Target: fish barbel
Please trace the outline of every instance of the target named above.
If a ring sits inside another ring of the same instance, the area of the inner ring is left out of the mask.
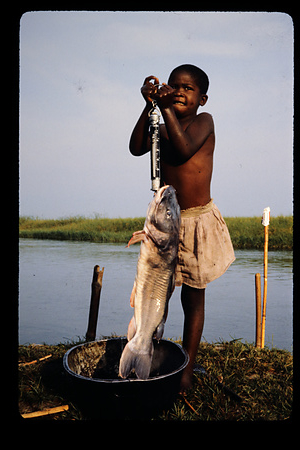
[[[126,379],[134,368],[137,378],[144,379],[149,378],[153,353],[153,337],[154,333],[159,340],[162,336],[167,313],[168,302],[173,292],[175,284],[175,269],[177,262],[180,221],[180,208],[177,201],[175,189],[171,186],[164,186],[158,190],[155,196],[149,205],[143,230],[134,233],[128,245],[141,241],[141,245],[134,285],[130,300],[131,306],[134,306],[134,316],[130,322],[128,329],[128,341],[121,356],[119,368],[119,375]]]

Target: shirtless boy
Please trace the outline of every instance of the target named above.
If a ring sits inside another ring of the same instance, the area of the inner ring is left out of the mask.
[[[209,83],[207,75],[196,66],[185,64],[174,69],[171,73],[167,84],[163,83],[162,87],[154,86],[160,82],[156,76],[150,76],[145,79],[141,92],[146,102],[145,107],[132,133],[130,141],[130,150],[133,155],[140,156],[150,151],[150,143],[148,114],[152,107],[152,100],[156,100],[164,120],[160,127],[161,170],[162,184],[170,184],[176,189],[178,201],[181,209],[181,222],[179,249],[179,259],[176,271],[176,286],[182,286],[181,299],[184,315],[183,347],[187,350],[190,360],[183,374],[181,382],[181,393],[192,387],[193,367],[204,324],[205,289],[208,283],[222,275],[235,259],[232,245],[228,230],[219,210],[211,198],[210,188],[213,166],[213,158],[215,139],[213,119],[211,115],[204,112],[197,115],[198,108],[206,104],[208,97],[206,93]]]

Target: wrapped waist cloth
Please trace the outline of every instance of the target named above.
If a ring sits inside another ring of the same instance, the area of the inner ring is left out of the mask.
[[[207,284],[222,275],[228,268],[235,259],[234,251],[228,229],[224,220],[217,206],[212,201],[203,206],[198,206],[181,211],[181,225],[179,235],[179,243],[178,262],[175,275],[175,282],[176,286],[186,284],[192,287],[200,289],[206,288]]]
[[[213,204],[213,199],[211,199],[210,202],[203,206],[198,206],[190,208],[183,210],[181,210],[181,217],[187,218],[190,217],[196,217],[202,214],[209,212],[213,209],[214,203]]]

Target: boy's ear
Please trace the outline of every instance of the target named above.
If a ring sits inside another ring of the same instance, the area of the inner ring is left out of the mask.
[[[202,95],[201,93],[201,96],[199,104],[200,106],[204,106],[206,103],[208,99],[208,96],[205,94]]]

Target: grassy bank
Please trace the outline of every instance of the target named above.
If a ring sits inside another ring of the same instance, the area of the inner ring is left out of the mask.
[[[128,242],[133,232],[143,228],[145,218],[120,218],[116,219],[100,218],[87,218],[79,216],[64,219],[50,220],[27,217],[20,217],[19,224],[19,236],[23,238],[88,241],[97,242],[112,242],[119,243]],[[227,217],[225,220],[229,229],[233,244],[235,249],[262,249],[264,244],[264,228],[261,224],[261,217]],[[293,247],[293,216],[279,216],[271,218],[269,229],[269,249],[287,249],[291,250]]]
[[[128,242],[133,232],[142,229],[144,224],[145,218],[110,219],[106,218],[86,218],[81,216],[77,216],[64,219],[50,220],[37,219],[28,217],[20,217],[19,224],[19,236],[25,238],[65,240],[89,241],[94,242],[106,242],[123,243]]]
[[[292,355],[287,351],[275,349],[256,350],[251,344],[244,344],[238,341],[233,341],[216,344],[200,343],[196,363],[203,367],[208,375],[204,375],[199,372],[195,372],[193,389],[184,397],[179,395],[172,406],[166,410],[153,417],[154,420],[182,421],[209,420],[234,420],[239,421],[248,420],[279,420],[288,419],[292,412],[293,390],[293,364]],[[63,371],[62,360],[64,354],[73,344],[19,346],[19,394],[19,412],[23,414],[54,407],[61,405],[69,405],[69,410],[58,414],[41,417],[47,420],[80,420],[85,419],[77,408],[68,398]],[[224,389],[224,385],[240,397],[240,401],[231,393]],[[25,362],[37,361],[33,364],[24,365]],[[49,355],[53,355],[47,359],[38,360]]]

